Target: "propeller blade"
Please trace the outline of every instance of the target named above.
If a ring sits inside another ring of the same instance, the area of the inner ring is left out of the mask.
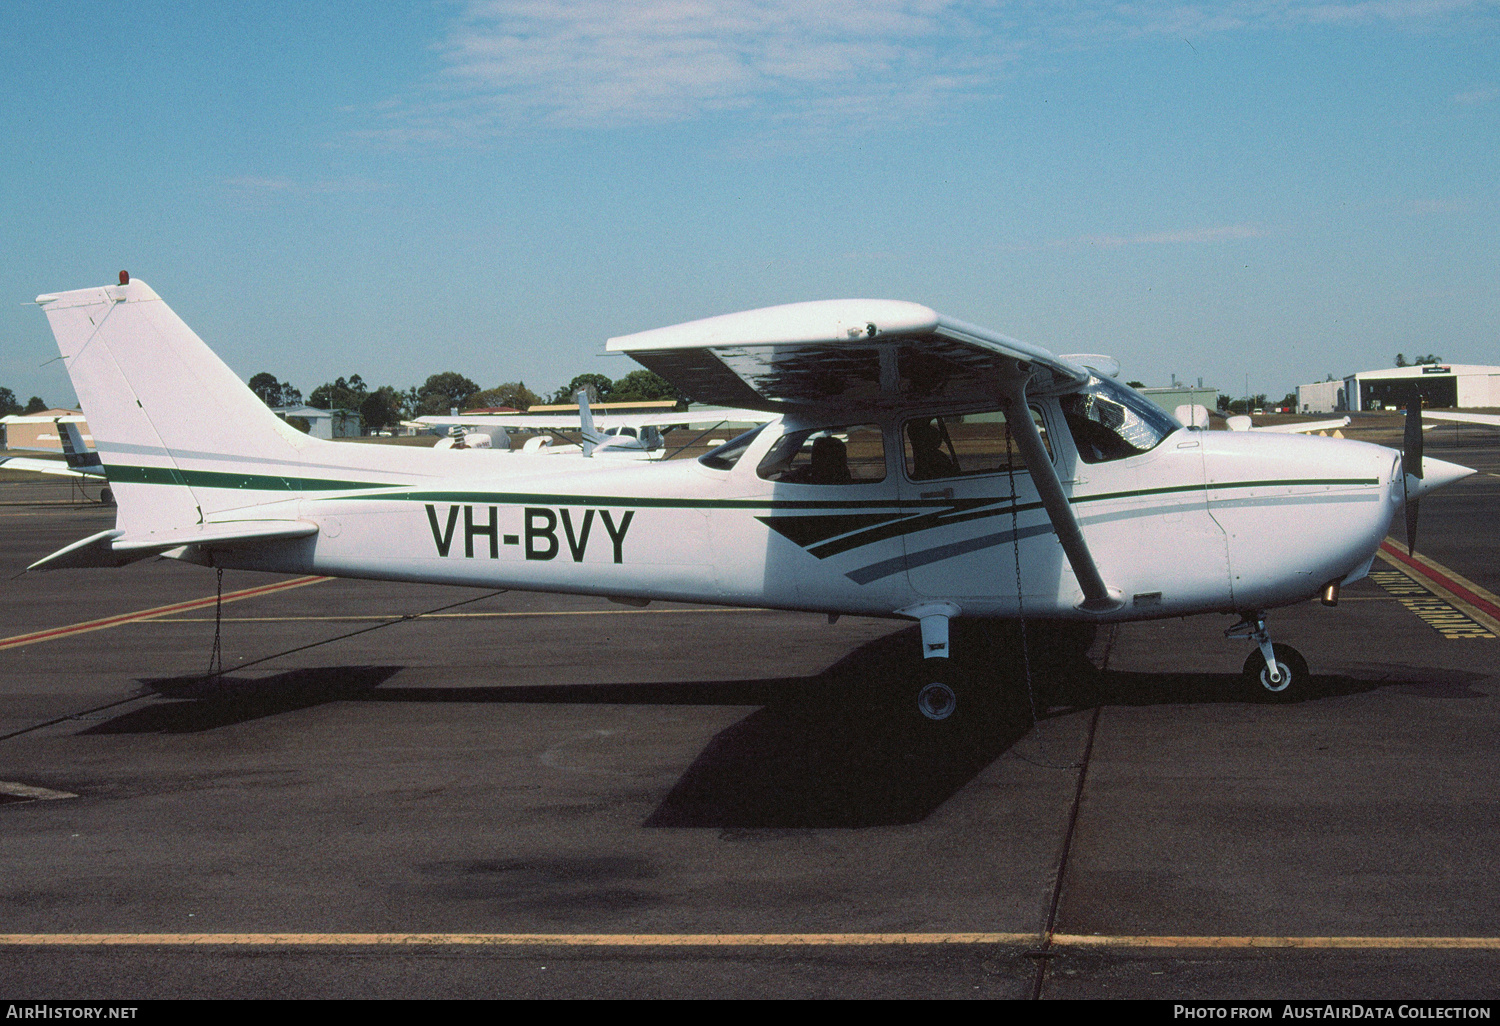
[[[1418,517],[1418,499],[1411,496],[1411,477],[1420,481],[1424,477],[1423,458],[1423,434],[1421,420],[1422,401],[1419,391],[1414,389],[1408,403],[1406,413],[1402,462],[1403,482],[1407,484],[1407,497],[1405,505],[1405,520],[1409,554],[1414,554]]]
[[[1421,400],[1420,393],[1414,391],[1408,403],[1406,413],[1403,452],[1404,471],[1420,479],[1423,477],[1423,434],[1421,420]]]

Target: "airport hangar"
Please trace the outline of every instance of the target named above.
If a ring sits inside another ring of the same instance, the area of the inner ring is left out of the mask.
[[[1480,408],[1500,406],[1500,366],[1438,364],[1384,369],[1356,373],[1345,378],[1297,386],[1298,412],[1308,414],[1404,408],[1415,384],[1426,406],[1436,408]]]
[[[59,418],[67,417],[79,421],[83,439],[87,443],[92,443],[92,438],[79,410],[55,408],[35,414],[19,414],[0,417],[0,448],[31,449],[48,449],[59,452],[63,450],[56,423]]]

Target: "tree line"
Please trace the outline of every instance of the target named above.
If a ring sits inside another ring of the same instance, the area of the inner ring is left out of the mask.
[[[401,420],[430,415],[447,415],[453,408],[460,411],[505,407],[524,411],[532,406],[553,403],[571,403],[577,391],[586,390],[592,402],[669,400],[682,404],[689,399],[662,377],[644,369],[632,371],[616,381],[597,373],[580,374],[550,394],[537,394],[520,381],[506,382],[486,390],[465,376],[452,371],[431,375],[424,383],[401,389],[387,384],[371,389],[358,373],[321,384],[304,399],[301,390],[265,371],[251,377],[247,385],[267,405],[274,408],[303,404],[320,409],[358,411],[367,430],[378,431],[396,427]]]
[[[10,388],[0,387],[0,416],[6,416],[18,414],[33,414],[43,412],[50,408],[41,397],[33,396],[23,406]]]

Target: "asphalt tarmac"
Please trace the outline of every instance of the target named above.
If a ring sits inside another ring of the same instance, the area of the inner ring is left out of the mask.
[[[1125,625],[1069,657],[1058,636],[1033,628],[1029,690],[1017,636],[958,634],[968,658],[994,668],[997,695],[969,725],[935,741],[908,722],[902,681],[917,644],[902,622],[656,604],[640,610],[589,599],[226,572],[221,638],[225,677],[204,683],[214,639],[214,571],[163,559],[123,568],[14,576],[43,554],[113,524],[110,508],[68,504],[68,482],[18,478],[0,485],[0,881],[0,997],[26,999],[209,997],[463,997],[1494,998],[1500,995],[1500,759],[1500,641],[1432,609],[1451,599],[1381,559],[1383,577],[1348,587],[1337,609],[1310,603],[1271,614],[1272,635],[1301,649],[1315,674],[1306,697],[1283,704],[1246,688],[1238,672],[1251,646],[1221,636],[1231,620],[1215,616]],[[1419,548],[1471,597],[1500,593],[1500,444],[1480,431],[1428,438],[1429,453],[1485,472],[1423,500]]]

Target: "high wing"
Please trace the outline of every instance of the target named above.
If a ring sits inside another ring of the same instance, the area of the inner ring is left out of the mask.
[[[810,406],[893,407],[949,401],[957,405],[998,396],[1002,365],[1026,364],[1029,395],[1066,391],[1085,383],[1088,369],[1042,348],[939,314],[925,306],[904,301],[851,299],[790,304],[715,317],[609,339],[607,351],[625,353],[702,402],[782,414]]]
[[[1088,383],[1090,369],[1044,349],[941,314],[921,304],[889,300],[851,299],[790,304],[720,316],[609,339],[607,350],[625,353],[701,401],[786,415],[804,411],[963,407],[999,400],[1043,505],[1085,595],[1081,609],[1100,612],[1117,608],[1122,600],[1106,586],[1089,551],[1076,516],[1027,409],[1028,397],[1069,392]]]
[[[1441,412],[1423,411],[1421,416],[1426,419],[1500,427],[1500,415]]]

